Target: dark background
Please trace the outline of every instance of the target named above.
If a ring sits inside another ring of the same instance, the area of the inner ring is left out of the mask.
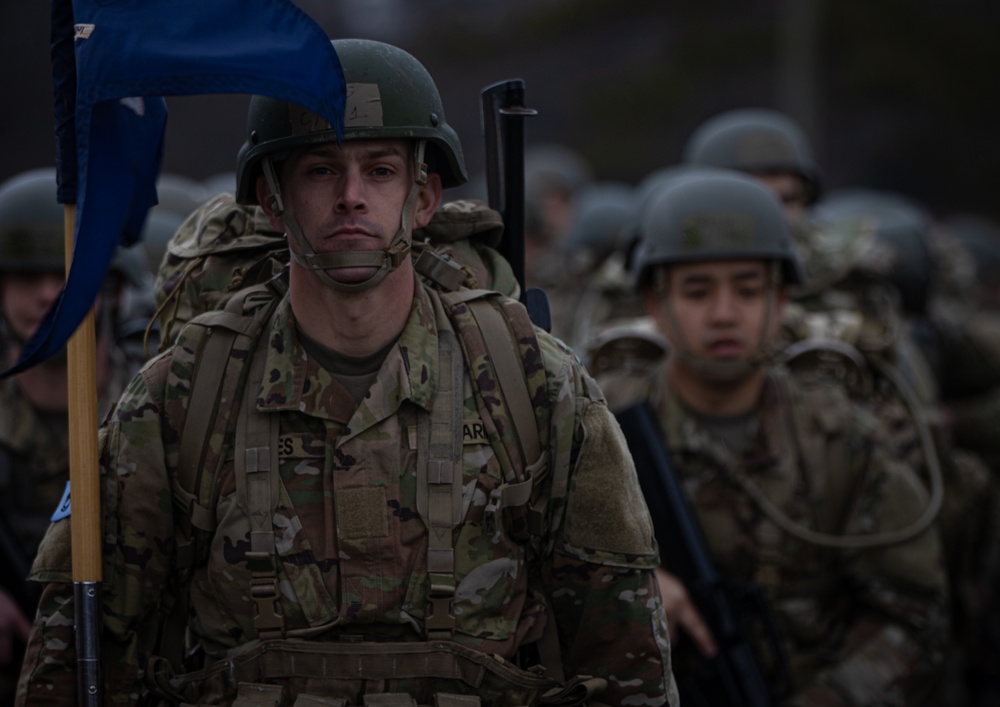
[[[527,123],[530,142],[560,141],[580,151],[600,178],[635,182],[654,169],[676,162],[691,131],[712,114],[737,107],[771,107],[790,113],[808,133],[828,187],[864,186],[898,190],[918,199],[940,216],[967,210],[1000,219],[997,199],[1000,115],[1000,3],[995,0],[434,0],[300,0],[299,4],[334,37],[361,36],[390,41],[416,54],[435,76],[444,97],[448,119],[462,135],[471,174],[483,164],[477,98],[483,85],[517,76],[526,80],[528,104],[541,114]],[[50,70],[48,55],[49,2],[5,0],[0,32],[0,180],[26,169],[53,164]],[[164,170],[200,179],[232,170],[242,137],[247,99],[243,96],[168,98],[170,112]]]

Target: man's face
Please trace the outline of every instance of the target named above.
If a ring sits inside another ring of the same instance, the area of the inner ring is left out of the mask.
[[[808,208],[807,189],[805,182],[799,175],[791,173],[755,173],[753,177],[772,191],[781,203],[787,221],[791,226],[799,223],[804,216]]]
[[[319,144],[294,153],[281,167],[282,194],[288,209],[298,223],[311,246],[318,254],[342,251],[375,251],[387,248],[400,227],[402,208],[413,183],[411,147],[407,141],[401,140],[361,140]],[[343,282],[361,282],[374,274],[374,267],[337,268],[335,278]],[[421,193],[409,228],[425,226],[436,205],[427,210],[427,197]],[[260,202],[266,204],[266,184],[258,184]],[[279,230],[285,230],[281,220],[270,215],[272,224]],[[428,183],[436,181],[440,195],[438,175],[429,175]],[[289,239],[290,247],[299,250],[295,239]]]
[[[665,292],[647,291],[647,305],[659,328],[670,343],[671,349],[684,350],[696,358],[721,362],[746,360],[758,351],[764,337],[769,344],[778,331],[784,299],[783,292],[772,303],[770,297],[771,285],[768,264],[762,261],[720,261],[678,264],[668,267]],[[769,315],[767,332],[763,327]]]
[[[42,319],[59,296],[65,279],[63,270],[35,272],[5,272],[0,279],[0,301],[4,317],[15,335],[22,341],[27,340],[34,333]]]

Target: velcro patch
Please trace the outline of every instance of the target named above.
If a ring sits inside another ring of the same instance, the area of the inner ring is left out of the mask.
[[[484,444],[489,442],[484,424],[478,420],[465,420],[463,423],[463,444],[467,445],[472,444]]]
[[[307,433],[286,433],[279,436],[279,458],[320,458],[325,456],[325,438],[323,434]]]
[[[340,536],[346,539],[359,539],[384,537],[388,536],[387,503],[385,487],[369,487],[363,488],[338,490],[336,494],[337,502],[337,519]]]
[[[50,520],[51,522],[55,522],[70,517],[71,513],[70,488],[70,482],[67,481],[63,495],[57,507]]]

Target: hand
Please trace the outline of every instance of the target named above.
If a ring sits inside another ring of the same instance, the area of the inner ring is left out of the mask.
[[[679,638],[679,628],[683,628],[685,633],[691,637],[700,653],[706,657],[713,657],[718,651],[715,641],[708,627],[684,586],[679,579],[662,568],[656,568],[655,575],[667,618],[671,644],[676,645]]]
[[[6,666],[13,659],[13,647],[14,639],[19,638],[26,642],[32,625],[19,607],[4,590],[0,589],[0,666]]]

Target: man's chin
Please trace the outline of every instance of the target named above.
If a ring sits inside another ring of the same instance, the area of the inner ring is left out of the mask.
[[[378,268],[370,267],[353,267],[349,268],[332,268],[325,271],[330,278],[338,282],[345,284],[357,284],[365,282],[372,277],[378,272]]]

